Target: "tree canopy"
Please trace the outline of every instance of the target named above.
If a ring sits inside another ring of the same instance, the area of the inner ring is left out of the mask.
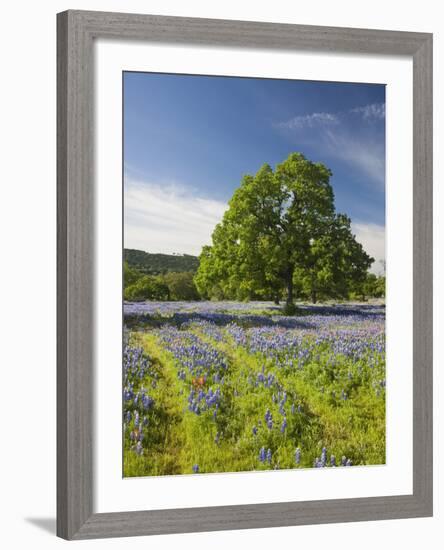
[[[156,300],[160,301],[173,300],[199,300],[200,298],[193,279],[195,273],[189,272],[168,272],[164,275],[148,275],[130,266],[125,260],[123,266],[124,299],[132,301]]]
[[[190,272],[170,272],[164,275],[163,279],[169,290],[171,300],[186,300],[190,301],[199,300],[200,297],[193,280],[194,274]]]
[[[203,248],[195,281],[198,290],[203,297],[244,299],[273,298],[277,301],[285,294],[288,310],[292,307],[296,292],[305,292],[315,302],[321,297],[347,297],[352,285],[365,281],[367,272],[373,261],[351,232],[351,220],[345,215],[335,213],[333,188],[330,183],[331,172],[324,164],[311,162],[300,153],[292,153],[285,161],[277,165],[274,171],[265,163],[255,175],[245,175],[229,202],[229,207],[212,234],[212,245]]]

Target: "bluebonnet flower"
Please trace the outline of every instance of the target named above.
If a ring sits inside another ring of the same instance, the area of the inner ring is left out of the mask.
[[[256,426],[253,426],[252,431],[252,432],[254,436],[257,435],[258,430]]]
[[[327,461],[327,451],[326,447],[324,447],[322,448],[321,457],[321,461],[324,466],[326,465]]]
[[[264,447],[261,447],[259,454],[259,460],[262,462],[264,462],[266,458],[266,452]]]
[[[298,446],[295,451],[295,460],[296,464],[300,464],[301,456],[301,450]]]
[[[198,473],[199,471],[199,466],[196,464],[195,463],[192,467],[192,469],[194,473]]]
[[[127,387],[125,387],[123,393],[123,397],[125,401],[128,401],[132,399],[133,397],[133,393],[131,389]]]
[[[284,433],[287,426],[287,421],[285,416],[281,425],[280,431],[282,432],[280,433]]]
[[[267,452],[267,460],[271,465],[272,457],[272,453],[270,447]]]
[[[272,415],[269,409],[268,408],[265,414],[265,420],[268,428],[271,429],[272,429],[273,425],[273,422]]]
[[[142,455],[143,453],[143,447],[141,441],[138,441],[134,448],[135,452],[139,455]]]
[[[142,393],[142,404],[144,408],[145,409],[149,409],[152,405],[154,401],[153,400],[148,394],[144,393]]]

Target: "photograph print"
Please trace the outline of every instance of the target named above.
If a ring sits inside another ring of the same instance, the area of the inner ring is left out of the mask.
[[[123,477],[131,477],[294,469],[348,467],[386,464],[385,268],[385,84],[374,84],[131,72],[123,72],[123,419]]]

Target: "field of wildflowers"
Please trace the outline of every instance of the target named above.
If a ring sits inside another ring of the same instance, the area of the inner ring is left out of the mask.
[[[280,308],[269,302],[124,302],[123,396],[124,476],[139,476],[320,467],[336,467],[385,463],[385,310],[383,306],[363,304],[299,306],[297,315],[289,317],[282,315]]]

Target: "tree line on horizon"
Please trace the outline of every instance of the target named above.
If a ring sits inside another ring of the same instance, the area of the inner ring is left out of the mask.
[[[314,303],[327,299],[343,300],[385,296],[385,276],[377,276],[368,272],[374,260],[368,255],[352,233],[350,217],[335,210],[333,189],[330,183],[331,172],[324,164],[311,162],[300,153],[292,153],[285,161],[277,165],[275,171],[265,163],[255,175],[245,175],[232,197],[222,220],[213,231],[211,245],[204,246],[198,260],[197,269],[149,275],[124,262],[124,297],[128,300],[195,300],[199,299],[222,300],[272,300],[278,303],[284,299],[287,313],[295,312],[294,300],[310,300]]]

